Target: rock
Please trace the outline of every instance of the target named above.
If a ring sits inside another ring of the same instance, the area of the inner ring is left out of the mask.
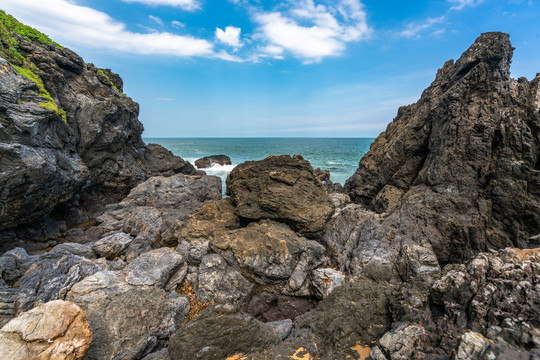
[[[289,296],[276,294],[266,291],[255,291],[240,304],[240,309],[261,321],[266,322],[271,322],[289,319],[294,319],[303,314],[314,309],[315,305],[312,299],[305,297]]]
[[[198,299],[203,302],[209,302],[221,304],[235,304],[249,295],[254,285],[243,277],[240,272],[231,266],[218,254],[208,254],[202,258],[198,271],[198,281],[196,289],[196,294]]]
[[[270,327],[272,331],[274,331],[279,337],[282,341],[286,339],[290,334],[292,330],[293,324],[291,319],[286,319],[282,320],[276,321],[266,323],[266,325]]]
[[[510,78],[510,66],[513,50],[506,33],[483,33],[468,50],[455,62],[450,60],[438,71],[435,81],[425,90],[417,103],[399,109],[397,117],[375,141],[370,150],[362,159],[356,172],[347,182],[345,187],[352,199],[387,218],[393,216],[406,217],[422,216],[416,227],[402,237],[419,244],[427,238],[440,264],[465,261],[481,251],[507,247],[533,247],[530,238],[540,233],[540,192],[531,189],[540,189],[540,178],[538,157],[540,116],[536,103],[540,75],[530,82],[523,78],[516,80]]]
[[[196,244],[202,241],[209,241],[218,236],[229,231],[240,227],[240,222],[238,218],[235,214],[235,209],[229,198],[225,198],[216,202],[210,202],[204,205],[198,210],[190,216],[186,223],[176,235],[179,241],[186,241],[192,244]]]
[[[108,69],[99,69],[83,60],[71,50],[19,35],[15,32],[3,33],[4,44],[11,43],[7,48],[0,44],[0,109],[2,116],[0,127],[1,188],[0,203],[5,204],[0,211],[1,246],[7,248],[23,234],[32,235],[28,240],[43,241],[48,228],[57,225],[46,218],[49,214],[73,225],[90,220],[102,212],[104,205],[121,200],[133,187],[152,176],[161,175],[169,176],[177,173],[194,174],[196,170],[192,165],[157,145],[146,146],[141,137],[143,127],[138,119],[139,105],[121,93],[123,82],[119,76]],[[10,63],[24,66],[27,77],[20,74]],[[24,65],[14,54],[20,54],[25,58]],[[33,226],[41,227],[40,231],[26,231]],[[48,108],[38,105],[47,102]]]
[[[455,359],[458,360],[479,359],[489,344],[489,340],[484,337],[480,334],[470,331],[461,336],[460,340],[460,344],[456,354]]]
[[[262,354],[266,350],[279,342],[278,336],[271,331],[268,326],[228,305],[213,305],[203,311],[194,319],[179,329],[171,338],[168,349],[172,360],[211,359],[224,359],[239,354]]]
[[[333,213],[333,205],[325,189],[315,175],[310,164],[300,156],[271,156],[261,161],[249,161],[235,167],[227,177],[227,195],[230,195],[233,204],[236,208],[236,213],[239,217],[252,220],[265,219],[271,219],[289,224],[294,230],[307,237],[319,237],[322,233],[326,222]]]
[[[17,289],[12,288],[6,285],[0,285],[0,326],[3,326],[13,318],[15,317],[16,313],[15,304]]]
[[[171,360],[167,349],[163,349],[156,352],[150,354],[144,357],[142,360]]]
[[[247,227],[232,231],[212,240],[209,245],[211,249],[221,254],[230,264],[241,268],[245,276],[262,285],[274,285],[282,294],[309,295],[308,282],[308,274],[322,262],[322,256],[324,252],[324,247],[315,241],[308,240],[297,235],[286,225],[267,220],[263,220],[256,223],[251,223]]]
[[[92,250],[99,256],[104,257],[109,260],[112,260],[122,253],[130,244],[134,240],[131,236],[125,233],[121,232],[107,236],[102,239],[98,241],[92,246]]]
[[[328,358],[345,358],[344,350],[356,345],[359,340],[368,343],[378,340],[390,328],[390,321],[388,309],[388,300],[390,289],[389,285],[377,284],[371,281],[360,281],[353,283],[348,283],[335,289],[331,294],[321,301],[314,310],[298,317],[295,321],[295,336],[313,337],[320,351]]]
[[[0,358],[5,359],[22,360],[33,359],[70,360],[83,359],[92,341],[92,334],[84,313],[77,305],[66,301],[56,300],[39,306],[20,315],[5,325],[0,331]]]
[[[169,248],[162,248],[153,250],[140,256],[130,263],[125,269],[125,281],[132,285],[139,285],[154,286],[165,289],[165,291],[170,291],[176,288],[183,280],[187,272],[187,265],[184,261],[182,255]]]
[[[117,204],[110,205],[105,213],[96,219],[97,225],[86,231],[85,235],[91,241],[114,233],[123,232],[136,238],[142,235],[130,249],[126,249],[126,253],[131,259],[137,256],[148,247],[168,246],[175,245],[178,241],[177,235],[191,214],[202,206],[207,201],[213,201],[221,199],[221,179],[214,176],[195,176],[178,174],[168,177],[153,177],[135,187],[126,198]]]
[[[341,272],[334,269],[326,268],[321,268],[313,271],[311,280],[316,296],[321,299],[327,296],[337,287],[343,285],[346,281],[345,275]]]
[[[185,306],[183,298],[172,299],[168,297],[165,291],[156,287],[131,285],[121,280],[121,272],[102,271],[88,277],[74,285],[67,295],[66,299],[75,303],[84,310],[93,333],[94,339],[85,359],[130,359],[141,358],[150,353],[172,335],[176,330],[183,318],[177,318],[177,314],[181,313]]]
[[[393,360],[405,360],[425,357],[425,354],[421,353],[420,350],[427,341],[428,333],[422,326],[407,324],[400,324],[397,328],[384,334],[378,341],[378,345],[371,350],[371,357],[375,360],[385,360],[389,358]]]
[[[216,164],[223,166],[224,165],[231,165],[232,163],[230,157],[229,157],[225,155],[212,155],[214,156],[209,156],[201,158],[195,161],[195,166],[199,169],[205,168],[209,168]]]
[[[29,256],[26,251],[22,248],[16,248],[3,254],[0,258],[0,272],[3,280],[8,283],[11,283],[19,279],[38,258],[37,256]]]

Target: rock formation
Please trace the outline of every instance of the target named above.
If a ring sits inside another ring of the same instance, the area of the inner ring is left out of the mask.
[[[204,157],[199,159],[195,161],[195,165],[198,169],[209,168],[216,164],[223,166],[224,165],[231,165],[232,163],[230,157],[229,157],[225,155],[211,155],[213,156]]]
[[[17,232],[6,230],[40,221],[52,212],[52,216],[70,224],[87,221],[99,214],[105,204],[120,200],[132,188],[153,175],[194,174],[194,167],[158,145],[145,146],[141,138],[143,127],[137,118],[139,106],[122,92],[122,79],[107,69],[100,69],[83,61],[76,53],[53,42],[44,35],[19,23],[1,11],[0,26],[3,38],[0,47],[0,159],[0,242],[14,241],[23,233],[27,239],[31,234],[38,239],[47,238],[43,231]],[[32,35],[23,36],[15,30],[22,28]]]

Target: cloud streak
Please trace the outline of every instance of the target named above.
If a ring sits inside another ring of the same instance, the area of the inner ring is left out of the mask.
[[[205,56],[210,57],[214,55],[212,43],[203,39],[199,39],[189,36],[181,36],[166,32],[145,34],[128,31],[123,23],[117,22],[105,13],[86,7],[72,4],[65,0],[36,1],[32,0],[3,0],[2,8],[17,17],[20,21],[35,27],[57,39],[62,39],[73,44],[137,54],[169,55],[182,57],[193,56]]]
[[[419,38],[421,32],[425,31],[433,27],[434,25],[442,23],[446,20],[446,16],[441,16],[436,18],[429,18],[425,21],[420,23],[409,23],[404,30],[399,33],[400,37],[415,38]],[[433,36],[437,36],[443,33],[445,29],[443,29],[432,32]]]
[[[448,0],[449,3],[456,4],[451,7],[451,10],[460,10],[467,6],[475,6],[483,2],[483,0]]]
[[[267,55],[275,57],[282,57],[282,53],[288,52],[301,59],[306,63],[317,62],[328,56],[338,56],[343,53],[348,42],[357,41],[367,38],[371,32],[366,20],[366,14],[360,1],[356,0],[341,0],[318,5],[312,0],[290,1],[288,9],[269,11],[253,11],[254,21],[259,24],[257,37],[266,43]]]
[[[130,3],[139,3],[151,6],[167,6],[178,7],[188,11],[192,11],[196,10],[200,8],[200,3],[196,0],[122,0],[123,2]]]

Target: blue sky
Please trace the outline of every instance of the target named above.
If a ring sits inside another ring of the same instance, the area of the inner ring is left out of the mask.
[[[291,0],[285,1],[233,0],[2,0],[0,7],[26,24],[33,26],[80,54],[87,61],[119,73],[125,81],[125,92],[141,105],[140,119],[145,127],[145,137],[375,137],[391,122],[399,106],[413,103],[433,80],[437,70],[448,59],[457,59],[483,31],[501,31],[509,33],[515,50],[512,71],[514,77],[524,76],[531,80],[540,69],[540,1],[522,0],[505,1],[491,0],[390,1],[370,0]]]

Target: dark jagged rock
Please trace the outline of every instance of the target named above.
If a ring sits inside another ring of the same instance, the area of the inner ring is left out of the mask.
[[[203,310],[198,317],[185,325],[171,338],[168,349],[172,360],[211,359],[223,359],[240,354],[260,354],[279,342],[279,338],[268,326],[228,305],[216,305]]]
[[[199,159],[195,161],[195,165],[198,169],[209,168],[216,164],[223,166],[224,165],[231,165],[232,163],[230,157],[229,157],[225,155],[211,155],[213,156],[204,157]]]
[[[233,169],[227,178],[227,192],[236,208],[236,213],[239,217],[251,220],[270,219],[286,223],[301,234],[308,237],[319,237],[322,233],[326,222],[333,212],[333,204],[322,184],[316,177],[310,164],[300,156],[271,156],[261,161],[249,161],[239,165]]]
[[[29,240],[43,240],[47,235],[42,231],[29,231],[25,228],[14,230],[9,229],[38,222],[53,211],[52,217],[73,224],[86,221],[100,213],[105,204],[118,201],[132,188],[152,176],[180,173],[195,174],[194,167],[158,145],[145,146],[141,138],[143,127],[137,118],[139,110],[138,105],[122,93],[123,83],[119,76],[107,69],[101,69],[86,63],[71,50],[35,40],[31,41],[11,31],[12,52],[0,47],[0,56],[24,67],[16,69],[4,59],[0,60],[0,200],[0,243],[17,242],[22,235]],[[11,55],[14,50],[25,58],[24,65]]]
[[[523,78],[516,80],[510,78],[510,65],[513,49],[506,33],[484,33],[456,62],[448,61],[438,72],[435,81],[425,90],[417,103],[399,109],[397,117],[374,142],[353,177],[347,181],[346,187],[352,199],[387,217],[397,213],[421,213],[423,225],[405,236],[415,242],[420,242],[427,232],[437,234],[428,240],[441,263],[455,262],[469,258],[479,251],[508,246],[527,247],[536,244],[532,238],[540,232],[540,124],[539,99],[540,75],[530,82]]]

